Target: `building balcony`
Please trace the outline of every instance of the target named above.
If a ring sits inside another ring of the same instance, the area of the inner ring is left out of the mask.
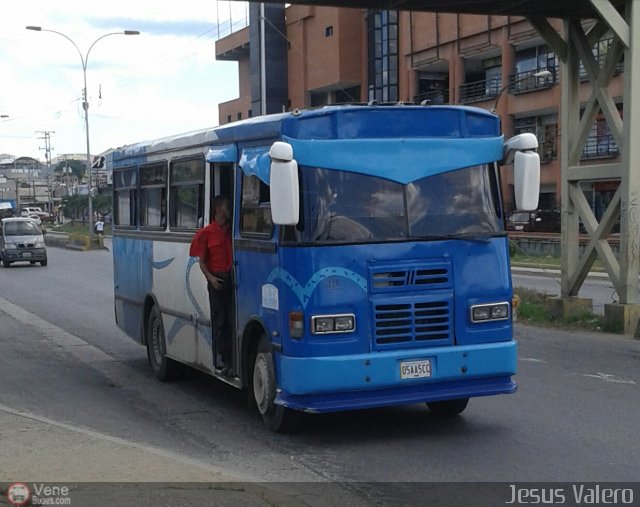
[[[619,154],[619,149],[611,134],[604,134],[606,135],[592,136],[588,137],[583,148],[581,158],[582,160],[589,159],[587,160],[610,158],[616,158]]]
[[[512,94],[519,94],[549,88],[559,83],[559,77],[558,66],[550,67],[534,69],[527,71],[513,74],[509,76],[509,83],[510,81],[509,92]],[[535,74],[545,70],[551,71],[551,76],[545,77],[536,77]]]
[[[223,61],[238,61],[244,58],[249,58],[249,49],[250,45],[249,36],[249,27],[246,27],[216,41],[215,47],[216,51],[216,60]]]
[[[460,99],[460,103],[464,104],[467,103],[483,101],[497,97],[500,92],[502,83],[500,79],[494,79],[489,81],[485,80],[477,81],[460,85],[459,89]]]

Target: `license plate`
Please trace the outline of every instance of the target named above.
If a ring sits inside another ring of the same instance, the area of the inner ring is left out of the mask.
[[[30,258],[31,256],[31,252],[23,252],[22,254],[23,258]]]
[[[427,378],[432,376],[432,370],[431,361],[427,359],[424,360],[400,362],[400,375],[401,379]]]
[[[517,225],[516,227],[515,225],[515,230],[523,230],[524,228],[525,227],[521,225]]]

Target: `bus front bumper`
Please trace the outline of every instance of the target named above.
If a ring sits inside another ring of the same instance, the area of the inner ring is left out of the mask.
[[[517,346],[515,341],[469,346],[455,346],[392,351],[357,355],[313,358],[280,357],[280,387],[275,403],[294,409],[312,412],[326,412],[379,407],[393,405],[513,393],[517,387],[510,377],[516,373],[517,357]],[[401,369],[406,372],[407,364],[420,365],[420,374],[429,375],[416,378],[402,378]]]

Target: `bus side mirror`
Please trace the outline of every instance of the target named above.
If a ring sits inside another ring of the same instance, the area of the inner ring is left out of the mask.
[[[535,135],[531,133],[523,133],[510,138],[504,145],[504,153],[502,164],[514,164],[514,189],[516,209],[526,211],[532,211],[537,209],[539,199],[540,177],[540,159],[538,153],[532,150],[538,149],[538,141]]]
[[[283,142],[275,142],[268,153],[271,159],[270,176],[270,193],[272,220],[274,224],[283,225],[297,225],[299,220],[299,191],[298,168],[296,160],[293,157],[293,150],[290,144]]]
[[[532,211],[537,209],[539,198],[540,176],[540,161],[538,153],[516,151],[514,158],[514,187],[516,210]]]

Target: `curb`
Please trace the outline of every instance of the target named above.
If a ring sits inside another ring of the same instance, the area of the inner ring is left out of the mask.
[[[528,273],[545,275],[550,276],[561,276],[561,270],[556,268],[550,268],[534,266],[513,266],[512,264],[511,269],[512,273]],[[608,273],[604,272],[591,271],[586,277],[593,278],[609,278]]]

